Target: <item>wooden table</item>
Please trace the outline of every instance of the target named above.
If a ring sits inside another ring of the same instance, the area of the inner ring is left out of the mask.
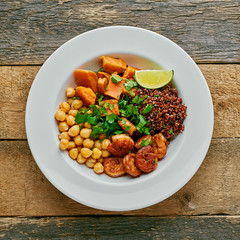
[[[240,9],[238,0],[221,1],[197,0],[180,1],[138,0],[121,1],[111,0],[104,1],[100,0],[75,1],[71,0],[35,0],[23,1],[1,0],[0,5],[0,102],[0,139],[0,238],[6,239],[11,238],[26,239],[31,238],[64,238],[77,239],[81,237],[85,239],[224,239],[240,239],[240,77],[240,28],[239,17]],[[145,28],[162,34],[174,41],[186,50],[198,64],[206,79],[212,95],[215,114],[213,138],[207,155],[201,167],[192,179],[178,192],[163,202],[141,210],[126,212],[110,212],[93,209],[75,202],[64,195],[51,185],[38,168],[30,152],[26,138],[24,123],[25,105],[30,87],[40,67],[50,54],[66,41],[79,34],[95,28],[110,25],[130,25]]]

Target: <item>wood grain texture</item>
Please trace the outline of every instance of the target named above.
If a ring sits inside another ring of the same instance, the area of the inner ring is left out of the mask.
[[[240,104],[239,106],[240,98],[240,65],[234,64],[216,64],[200,64],[199,66],[205,77],[209,86],[213,98],[215,117],[213,138],[221,137],[240,137]],[[1,128],[0,135],[0,139],[26,139],[24,116],[27,97],[30,87],[35,76],[40,68],[39,66],[2,66],[0,69],[0,85],[2,86],[0,89],[0,96],[4,96],[0,100],[0,122]]]
[[[195,0],[183,1],[175,1],[145,0],[141,1],[135,0],[123,1],[109,0],[105,1],[99,0],[89,0],[85,1],[77,0],[56,0],[52,1],[44,0],[26,1],[22,0],[16,1],[8,0],[0,1],[0,20],[1,24],[0,45],[0,65],[23,65],[42,64],[52,52],[65,42],[73,37],[86,31],[105,26],[118,25],[128,25],[145,28],[161,34],[171,39],[182,47],[198,62],[240,62],[239,47],[239,34],[240,30],[239,21],[239,14],[240,8],[238,0],[220,1],[222,0],[209,1]]]
[[[52,218],[0,218],[0,237],[7,239],[13,238],[16,239],[105,239],[132,239],[130,240],[139,239],[197,239],[238,240],[240,237],[240,216],[234,217],[181,217],[171,218],[149,217],[97,217],[65,218],[58,217]]]
[[[40,171],[32,157],[26,141],[1,141],[0,154],[0,216],[66,216],[95,214],[99,215],[104,214],[144,215],[149,216],[180,215],[194,215],[205,214],[209,215],[220,214],[226,214],[235,215],[240,214],[240,197],[239,193],[240,171],[240,138],[231,139],[217,139],[212,141],[209,151],[202,165],[190,182],[174,195],[166,200],[153,206],[139,210],[127,212],[112,212],[102,211],[87,207],[76,202],[65,196],[50,184]]]

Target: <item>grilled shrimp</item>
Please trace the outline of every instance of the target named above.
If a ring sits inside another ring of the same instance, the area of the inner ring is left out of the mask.
[[[109,144],[107,148],[107,150],[113,154],[113,155],[118,157],[122,157],[129,153],[133,148],[134,147],[134,143],[133,139],[129,136],[125,134],[121,134],[117,135],[114,135],[112,138],[112,143]]]
[[[150,144],[152,142],[153,138],[151,135],[145,135],[143,136],[136,141],[134,146],[138,149],[142,148],[142,147],[145,145],[141,146],[142,141],[146,141],[147,140]]]
[[[108,158],[107,157],[104,161],[104,170],[106,174],[110,176],[115,178],[118,177],[123,176],[125,174],[125,170],[123,165],[122,158],[112,157]]]
[[[158,163],[157,159],[158,160],[157,156],[152,147],[148,145],[144,147],[139,150],[138,151],[136,155],[135,161],[137,168],[138,168],[144,172],[150,172],[156,169]]]
[[[123,164],[126,172],[130,175],[134,177],[136,177],[140,175],[141,173],[141,171],[136,167],[135,162],[135,154],[131,153],[127,155],[123,158]]]
[[[163,159],[167,152],[167,141],[165,137],[164,137],[162,133],[157,133],[159,134],[155,134],[153,137],[154,143],[153,141],[152,146],[158,158],[159,159]]]

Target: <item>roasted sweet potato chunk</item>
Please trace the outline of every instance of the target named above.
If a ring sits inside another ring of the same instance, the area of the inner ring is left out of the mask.
[[[109,81],[109,83],[105,92],[105,95],[109,96],[118,100],[120,99],[120,96],[123,91],[124,87],[125,80],[123,78],[120,82],[116,83],[114,83],[113,84],[112,79]],[[112,76],[114,75],[119,77],[118,75],[114,74]]]
[[[81,86],[76,88],[76,95],[80,97],[86,107],[87,106],[93,104],[95,104],[96,99],[96,95],[91,88],[86,88]]]
[[[127,67],[126,64],[123,60],[119,58],[115,58],[108,56],[101,56],[100,58],[102,61],[102,66],[105,72],[112,73],[116,72],[119,73],[123,73],[123,69],[124,71]]]
[[[74,72],[75,79],[78,85],[81,86],[89,88],[91,88],[96,94],[98,90],[97,88],[98,82],[98,78],[95,72],[86,70],[78,69],[77,68]]]
[[[135,71],[140,70],[130,66],[128,66],[123,75],[123,78],[132,79],[133,79],[133,74],[134,76]]]
[[[107,78],[108,82],[110,81],[110,74],[105,72],[98,72],[97,75],[99,78]]]
[[[122,116],[122,120],[119,120],[118,123],[123,129],[124,130],[126,130],[127,127],[130,126],[130,129],[127,130],[127,131],[130,136],[133,135],[133,134],[136,130],[135,124],[134,126],[127,118],[123,117]]]
[[[98,81],[98,91],[102,94],[104,94],[105,93],[108,81],[107,78],[99,78]]]
[[[109,115],[113,113],[117,114],[115,115],[120,115],[118,103],[118,101],[114,99],[111,99],[103,101],[99,104],[106,108],[107,111],[107,115]]]

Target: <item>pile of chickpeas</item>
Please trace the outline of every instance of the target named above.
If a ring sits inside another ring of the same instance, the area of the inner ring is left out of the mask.
[[[59,106],[59,110],[55,114],[55,118],[58,122],[58,127],[60,132],[59,136],[59,148],[63,151],[67,150],[70,157],[75,160],[80,164],[86,164],[86,167],[93,168],[95,173],[100,174],[104,172],[103,159],[110,156],[110,153],[107,148],[111,141],[110,141],[105,134],[100,135],[98,139],[94,139],[90,137],[92,131],[92,127],[90,123],[86,122],[78,125],[75,121],[75,117],[79,109],[83,107],[83,101],[78,99],[73,99],[75,96],[75,88],[67,88],[66,90],[67,102],[62,102]]]

